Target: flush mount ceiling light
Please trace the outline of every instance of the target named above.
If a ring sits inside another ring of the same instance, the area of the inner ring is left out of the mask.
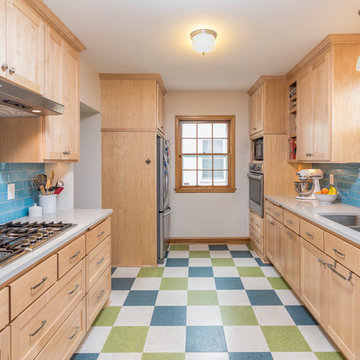
[[[356,71],[359,71],[360,73],[360,55],[357,61],[356,67]]]
[[[217,34],[214,30],[208,29],[198,29],[193,31],[192,31],[190,35],[192,42],[192,47],[194,51],[204,54],[209,52],[213,50],[215,47],[215,40],[217,36]]]

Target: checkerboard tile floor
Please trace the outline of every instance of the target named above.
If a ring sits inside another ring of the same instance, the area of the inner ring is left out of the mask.
[[[314,319],[298,301],[286,283],[280,276],[273,266],[263,263],[247,245],[171,245],[164,265],[156,268],[112,268],[112,281],[111,306],[103,310],[93,324],[87,336],[77,350],[72,360],[267,360],[328,360],[344,359],[326,337]]]

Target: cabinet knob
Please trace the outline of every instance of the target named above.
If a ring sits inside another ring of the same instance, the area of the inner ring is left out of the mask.
[[[1,69],[4,73],[7,69],[8,71],[8,66],[5,62],[1,67]]]
[[[144,162],[148,165],[152,164],[151,163],[151,160],[149,158]]]
[[[14,67],[11,67],[9,70],[9,74],[12,75],[16,73],[14,72],[16,72]]]
[[[253,130],[256,130],[258,128],[254,127]]]
[[[70,151],[68,150],[64,151],[63,150],[63,155],[66,155],[64,156],[69,155],[70,155]]]

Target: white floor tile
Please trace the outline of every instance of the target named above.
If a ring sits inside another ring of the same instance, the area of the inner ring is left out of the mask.
[[[259,258],[259,257],[255,250],[251,250],[253,251],[250,251],[253,257],[255,258]]]
[[[163,277],[188,277],[188,267],[165,267],[163,275]]]
[[[317,360],[317,358],[314,353],[308,352],[273,352],[272,355],[274,360]]]
[[[242,277],[241,279],[245,289],[250,290],[248,289],[254,290],[273,289],[267,278],[263,277]]]
[[[129,291],[119,290],[112,290],[110,294],[110,298],[111,306],[122,306],[124,303],[129,293]]]
[[[189,266],[192,267],[208,267],[212,266],[211,259],[209,258],[190,258],[189,261]]]
[[[214,277],[239,277],[239,274],[236,268],[237,267],[216,267],[218,266],[214,267],[213,268]]]
[[[167,290],[163,291],[159,290],[156,302],[157,307],[158,306],[186,306],[187,304],[187,292],[186,290],[182,291],[178,290]]]
[[[142,356],[142,353],[101,353],[97,359],[98,360],[141,360]]]
[[[161,281],[161,278],[136,278],[131,288],[131,290],[159,290]]]
[[[87,335],[79,347],[76,351],[76,353],[100,353],[107,339],[112,328],[113,327],[102,327],[96,326],[98,327],[91,327]]]
[[[248,266],[254,267],[258,267],[258,264],[255,259],[251,258],[233,258],[234,262],[236,266],[241,266],[250,267]]]
[[[298,326],[299,329],[302,334],[312,350],[312,351],[317,352],[321,352],[336,351],[333,345],[328,338],[324,334],[319,326],[311,325],[307,326]]]
[[[222,320],[219,306],[187,306],[187,326],[199,326],[222,325]]]
[[[140,269],[140,267],[118,267],[114,272],[112,275],[113,278],[135,278],[137,275]]]
[[[267,278],[268,277],[281,277],[281,276],[274,267],[270,266],[266,267],[261,267],[261,269]]]
[[[208,245],[206,244],[190,244],[190,248],[189,246],[190,251],[208,251],[209,249]]]
[[[228,247],[229,250],[234,251],[248,251],[248,247],[244,244],[229,244]]]
[[[228,353],[186,353],[185,359],[188,360],[229,360],[229,356]]]
[[[280,299],[282,301],[283,305],[301,305],[300,301],[298,300],[291,290],[287,290],[283,289],[285,290],[275,290],[275,291]]]
[[[188,290],[216,290],[216,286],[215,283],[214,278],[190,278],[192,277],[188,278]]]
[[[251,305],[249,299],[245,290],[218,290],[217,292],[219,303],[219,305],[227,305],[242,306]]]
[[[186,326],[171,327],[173,326],[153,326],[149,328],[144,348],[144,352],[185,352],[185,348]]]
[[[189,251],[170,251],[168,255],[168,258],[189,258]]]
[[[260,327],[258,326],[224,326],[224,329],[227,346],[229,352],[268,352],[269,349]]]
[[[230,251],[222,250],[211,250],[210,253],[210,257],[213,258],[230,258],[232,257]]]
[[[114,326],[149,326],[150,324],[154,308],[153,306],[141,306],[131,307],[126,306],[121,308],[119,315],[115,321]]]
[[[252,306],[260,326],[294,326],[295,324],[293,320],[284,306]]]

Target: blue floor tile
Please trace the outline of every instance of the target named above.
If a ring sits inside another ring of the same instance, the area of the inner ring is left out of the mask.
[[[156,306],[154,310],[150,326],[186,326],[187,308],[186,306]]]
[[[116,271],[117,267],[112,267],[111,270],[111,275]]]
[[[242,282],[240,278],[232,277],[234,278],[228,277],[224,277],[222,278],[215,278],[216,289],[219,290],[225,290],[240,289],[244,289],[243,283]]]
[[[130,290],[135,280],[135,278],[112,278],[111,281],[111,289],[114,290]]]
[[[225,338],[224,331],[222,326],[188,326],[186,329],[186,352],[227,352],[227,348]]]
[[[78,354],[74,354],[71,358],[71,360],[97,360],[99,355],[98,353],[82,353],[84,354],[79,353]]]
[[[181,258],[168,258],[166,261],[166,267],[187,267],[189,264],[189,259]]]
[[[273,358],[270,352],[243,352],[239,353],[229,353],[229,360],[273,360]]]
[[[209,245],[209,250],[229,250],[227,245]]]
[[[242,250],[244,251],[230,251],[231,254],[233,258],[252,258],[253,256],[250,251]]]
[[[306,309],[304,306],[299,305],[296,305],[292,306],[285,306],[288,312],[294,321],[296,325],[317,325],[316,321]]]
[[[270,263],[265,263],[259,258],[255,258],[255,259],[259,266],[263,267],[267,267],[274,266]]]
[[[213,271],[212,267],[189,267],[189,277],[213,277]]]
[[[138,290],[137,291],[133,290],[135,291],[130,291],[125,301],[124,306],[154,306],[156,302],[158,291],[154,291]]]
[[[274,290],[246,290],[248,297],[252,306],[257,305],[261,306],[261,305],[265,306],[282,305],[282,303]]]

